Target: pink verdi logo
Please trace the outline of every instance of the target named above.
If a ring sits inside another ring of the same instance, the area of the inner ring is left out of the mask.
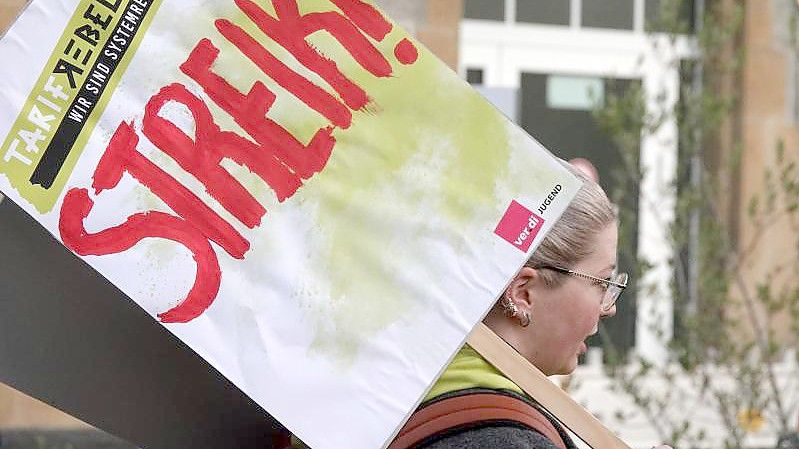
[[[527,252],[544,223],[544,219],[534,213],[516,201],[513,200],[496,228],[494,232],[508,242],[522,251]]]

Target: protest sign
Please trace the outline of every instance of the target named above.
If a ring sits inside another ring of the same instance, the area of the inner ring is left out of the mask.
[[[209,2],[197,0],[34,0],[0,43],[0,102],[0,190],[301,439],[314,448],[379,448],[388,440],[571,199],[580,184],[546,150],[491,107],[480,96],[370,3],[359,0],[242,0]]]

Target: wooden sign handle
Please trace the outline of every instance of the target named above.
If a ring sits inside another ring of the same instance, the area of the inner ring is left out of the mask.
[[[568,394],[552,382],[539,370],[484,324],[479,322],[467,340],[468,344],[490,363],[537,401],[578,437],[594,449],[631,449],[627,445],[587,411],[573,400]]]

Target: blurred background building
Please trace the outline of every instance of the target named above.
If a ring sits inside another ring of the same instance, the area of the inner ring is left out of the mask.
[[[659,28],[665,0],[380,0],[376,3],[500,109],[556,155],[565,159],[586,158],[596,167],[601,185],[609,192],[618,190],[620,159],[632,156],[642,175],[616,198],[622,208],[631,212],[620,247],[622,269],[635,272],[641,260],[648,266],[619,302],[617,318],[608,321],[603,332],[622,354],[633,355],[656,365],[669,363],[670,344],[685,318],[703,311],[701,294],[675,299],[673,286],[679,276],[699,283],[697,262],[702,245],[698,231],[682,246],[675,246],[672,225],[678,216],[681,186],[701,184],[700,175],[712,178],[708,184],[717,196],[715,217],[730,233],[728,250],[742,263],[738,288],[743,292],[761,292],[764,278],[775,292],[787,289],[786,301],[796,304],[798,291],[791,290],[799,277],[799,236],[791,214],[769,215],[765,221],[752,220],[753,204],[766,204],[771,193],[764,187],[781,179],[790,185],[792,175],[780,177],[799,156],[799,48],[797,44],[797,3],[793,0],[697,0],[681,2],[676,15],[685,26],[677,33]],[[608,101],[633,91],[642,93],[644,113],[656,115],[663,110],[678,110],[683,94],[697,89],[734,100],[716,127],[701,138],[701,152],[686,147],[679,115],[665,115],[622,153],[618,141],[602,129],[594,112]],[[665,439],[654,418],[627,416],[623,412],[642,408],[616,390],[602,366],[602,356],[593,351],[573,379],[561,379],[567,389],[634,447],[649,448]],[[799,381],[794,350],[799,339],[788,310],[771,319],[764,310],[725,306],[721,313],[757,315],[781,347],[775,370],[785,410],[795,431],[799,417]],[[0,389],[0,435],[31,429],[83,431],[89,427],[6,387]],[[740,26],[715,58],[701,60],[703,16],[710,9],[740,13]],[[750,410],[734,425],[742,428],[746,448],[775,448],[780,428],[761,407]],[[710,435],[701,447],[723,447],[722,437],[713,433],[726,424],[695,400],[684,407],[694,408],[695,419]],[[21,0],[0,0],[0,28],[5,28],[25,2]],[[648,388],[667,388],[654,379]],[[732,70],[721,69],[733,59]]]

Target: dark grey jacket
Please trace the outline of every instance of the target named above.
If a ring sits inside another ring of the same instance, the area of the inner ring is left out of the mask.
[[[538,432],[520,424],[516,425],[508,423],[494,423],[475,428],[471,427],[467,429],[452,431],[419,445],[416,449],[557,449],[554,443]],[[575,445],[563,428],[556,420],[538,404],[513,392],[504,390],[496,390],[497,393],[517,397],[532,405],[551,421],[569,449],[574,449]],[[484,389],[470,389],[448,393],[433,400],[437,400],[468,393],[492,391]]]

